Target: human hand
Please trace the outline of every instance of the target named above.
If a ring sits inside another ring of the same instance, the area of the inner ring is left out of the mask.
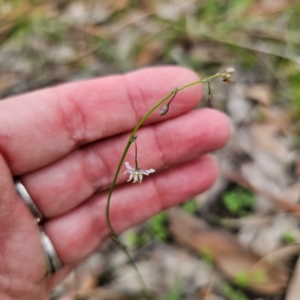
[[[131,131],[144,114],[156,103],[173,89],[196,80],[196,75],[191,71],[178,67],[161,67],[142,70],[122,76],[115,76],[67,84],[8,99],[0,103],[0,270],[0,299],[18,300],[47,299],[48,292],[66,276],[68,272],[96,249],[109,235],[105,214],[107,191],[111,183],[119,161]],[[227,142],[230,132],[227,119],[222,113],[208,109],[192,111],[201,97],[201,86],[197,85],[178,93],[167,115],[161,117],[158,112],[151,115],[138,133],[139,166],[144,169],[154,168],[157,172],[144,179],[142,184],[123,184],[129,177],[120,175],[113,195],[110,210],[113,227],[119,233],[127,228],[143,221],[162,210],[179,203],[209,188],[217,177],[218,169],[214,160],[205,154],[223,146]],[[13,176],[19,177],[45,218],[43,226],[65,267],[57,273],[45,278],[46,269],[45,254],[40,242],[40,231],[30,211],[16,191]],[[125,161],[134,162],[134,150],[130,149]]]

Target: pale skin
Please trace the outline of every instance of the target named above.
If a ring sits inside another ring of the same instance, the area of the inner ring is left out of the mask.
[[[0,300],[19,300],[46,299],[50,292],[68,273],[101,245],[110,235],[105,216],[106,194],[131,131],[146,112],[173,89],[197,80],[197,75],[191,71],[180,67],[161,67],[145,69],[126,74],[67,84],[0,101]],[[227,117],[218,111],[207,109],[192,111],[201,97],[201,86],[197,85],[178,93],[166,115],[161,117],[158,112],[151,115],[138,133],[138,154],[139,166],[143,169],[155,168],[156,172],[144,178],[143,183],[127,183],[128,176],[120,174],[112,199],[110,211],[113,228],[119,233],[169,207],[180,203],[210,187],[218,176],[217,162],[206,154],[225,145],[230,134]],[[39,239],[40,233],[33,217],[14,187],[13,176],[19,176],[45,218],[44,227],[65,266],[59,273],[45,279],[46,267],[44,253]],[[134,164],[134,148],[130,150],[125,160]]]

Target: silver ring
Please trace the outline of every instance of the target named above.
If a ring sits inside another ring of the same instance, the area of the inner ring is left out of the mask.
[[[61,261],[58,256],[56,251],[50,239],[43,230],[43,228],[41,228],[41,242],[45,252],[46,256],[46,263],[47,271],[46,276],[52,275],[53,274],[57,272],[64,267],[63,263]]]
[[[27,206],[30,210],[33,215],[39,224],[42,221],[43,217],[40,211],[33,201],[27,190],[20,180],[21,179],[16,179],[15,182],[15,186],[17,190],[17,191],[21,197],[25,202]]]
[[[33,215],[37,222],[41,231],[41,243],[43,247],[45,253],[46,263],[46,276],[52,275],[60,270],[64,266],[57,254],[57,253],[50,239],[46,234],[41,224],[43,217],[40,211],[36,205],[25,187],[19,179],[15,179],[15,186],[17,191]]]

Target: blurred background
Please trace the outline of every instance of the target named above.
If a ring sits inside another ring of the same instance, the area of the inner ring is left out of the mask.
[[[214,300],[300,300],[300,263],[298,259],[300,247],[299,219],[300,215],[300,160],[299,156],[300,136],[300,1],[294,0],[150,0],[84,0],[80,1],[62,0],[27,1],[23,0],[0,0],[0,98],[6,98],[13,95],[61,83],[128,71],[147,66],[171,64],[190,67],[204,77],[220,72],[230,66],[236,69],[233,86],[216,81],[212,81],[213,107],[223,111],[230,117],[234,134],[229,144],[215,154],[221,166],[221,175],[212,189],[181,206],[162,213],[143,224],[127,231],[121,237],[128,247],[155,300],[197,299]],[[141,285],[124,255],[116,245],[108,241],[51,293],[51,300],[113,300],[140,299]],[[199,108],[207,104],[203,100]]]

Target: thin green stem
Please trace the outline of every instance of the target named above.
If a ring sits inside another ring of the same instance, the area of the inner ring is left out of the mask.
[[[177,90],[178,92],[187,88],[195,85],[201,83],[208,81],[210,81],[212,79],[219,77],[221,77],[220,73],[218,73],[216,74],[211,76],[204,79],[193,82],[182,87]]]
[[[107,223],[110,229],[111,233],[113,237],[116,237],[117,235],[111,223],[109,212],[110,205],[112,193],[116,184],[117,179],[121,168],[125,159],[127,153],[131,144],[134,140],[135,134],[140,127],[153,111],[154,111],[165,101],[175,92],[172,91],[148,111],[147,113],[140,121],[134,129],[131,134],[128,141],[126,146],[119,163],[109,191],[107,204],[106,207],[106,217]]]
[[[148,300],[150,297],[147,287],[136,265],[129,252],[128,251],[127,247],[121,242],[119,238],[117,238],[118,244],[124,252],[126,255],[130,263],[135,270],[137,275],[138,275],[140,282],[142,283],[144,292],[143,293],[144,298]]]
[[[135,141],[135,166],[136,170],[139,170],[138,166],[137,153],[137,146],[136,137],[134,143]]]
[[[150,109],[139,122],[134,129],[131,134],[129,138],[123,153],[120,160],[115,174],[108,194],[108,198],[106,208],[106,220],[111,233],[112,239],[121,247],[128,257],[129,261],[136,271],[141,282],[146,292],[147,288],[145,283],[135,264],[126,247],[120,240],[117,234],[112,225],[110,217],[110,206],[112,194],[116,184],[118,176],[126,156],[131,144],[135,141],[135,135],[138,130],[149,116],[160,106],[168,99],[173,95],[180,91],[197,84],[205,82],[217,77],[221,77],[219,73],[201,80],[196,81],[181,87],[173,90]],[[144,293],[144,298],[148,299],[149,293],[148,292],[146,296]]]

